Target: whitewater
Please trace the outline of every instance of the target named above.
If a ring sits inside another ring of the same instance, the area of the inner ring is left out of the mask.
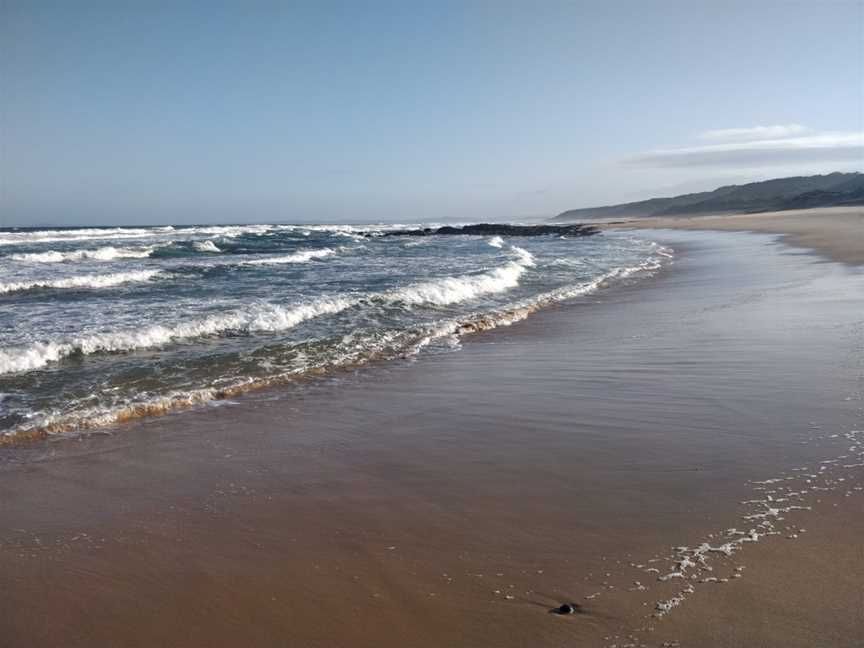
[[[284,391],[297,376],[327,376],[340,368],[458,351],[461,336],[512,324],[551,304],[563,303],[651,275],[672,257],[670,251],[652,242],[619,233],[569,239],[556,237],[384,236],[389,231],[413,225],[228,225],[0,230],[0,438],[75,432],[209,402],[255,388],[277,386]]]

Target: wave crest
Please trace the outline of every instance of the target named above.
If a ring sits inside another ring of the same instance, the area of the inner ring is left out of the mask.
[[[163,272],[159,270],[142,270],[101,275],[83,275],[51,280],[39,280],[19,282],[0,283],[0,294],[37,289],[93,288],[102,288],[111,287],[126,283],[147,281]]]
[[[351,306],[354,301],[339,297],[322,299],[304,304],[288,307],[265,303],[255,308],[210,316],[170,326],[155,325],[141,329],[100,333],[77,337],[67,342],[38,342],[26,347],[0,351],[0,374],[31,371],[76,354],[88,355],[101,352],[122,352],[161,347],[172,342],[230,332],[279,331],[289,329],[304,321],[321,315],[337,313]]]
[[[314,259],[322,258],[330,256],[337,252],[330,248],[325,248],[318,250],[306,250],[283,256],[252,260],[243,262],[242,265],[266,265],[296,263],[304,263]]]
[[[108,261],[117,259],[138,258],[148,258],[152,253],[155,247],[137,248],[118,248],[111,246],[106,246],[91,250],[79,250],[64,252],[50,250],[45,252],[14,254],[9,257],[15,261],[42,263],[53,263],[82,260],[95,260]]]
[[[392,291],[385,296],[391,300],[411,304],[424,304],[447,305],[466,301],[487,294],[499,293],[518,286],[519,279],[526,270],[525,266],[512,261],[505,266],[483,274],[464,277],[449,277],[417,284]]]
[[[211,240],[206,240],[204,241],[197,241],[193,242],[193,247],[196,251],[210,253],[220,253],[223,251]]]

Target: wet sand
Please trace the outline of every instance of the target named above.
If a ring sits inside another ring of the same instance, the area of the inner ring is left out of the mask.
[[[779,234],[790,244],[812,249],[833,260],[854,264],[864,264],[864,207],[845,207],[823,208],[732,215],[653,218],[637,219],[609,226],[616,228],[709,230],[726,231],[746,231]]]
[[[106,435],[0,451],[0,644],[4,646],[589,646],[682,644],[696,646],[793,645],[861,645],[861,470],[849,431],[860,428],[864,325],[860,318],[862,271],[819,259],[750,234],[655,233],[678,250],[676,263],[658,276],[539,313],[513,327],[467,337],[458,352],[375,366],[286,390],[257,393],[230,403],[123,426]],[[675,569],[675,546],[725,542],[724,529],[759,525],[741,519],[766,507],[742,503],[781,488],[751,482],[783,478],[784,495],[800,507],[774,519],[776,534],[745,545],[731,557],[712,554],[685,600],[661,619],[655,606],[682,591],[684,579],[656,580]],[[547,611],[567,601],[580,604],[580,613],[561,618]],[[699,583],[714,574],[730,581]],[[826,489],[790,496],[813,485]]]
[[[751,546],[741,557],[746,567],[732,586],[708,585],[699,590],[679,611],[657,624],[651,635],[651,645],[677,642],[682,646],[710,646],[720,648],[747,646],[782,646],[786,648],[811,648],[815,646],[853,648],[864,645],[864,585],[861,580],[864,561],[864,507],[861,495],[846,497],[844,490],[826,496],[814,504],[814,509],[799,516],[806,532],[793,539],[784,534],[774,542]],[[849,484],[853,490],[863,484],[859,473]]]

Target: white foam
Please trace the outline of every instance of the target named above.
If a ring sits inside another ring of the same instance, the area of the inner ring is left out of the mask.
[[[635,266],[617,267],[589,281],[548,292],[511,304],[498,311],[440,322],[431,328],[423,345],[435,339],[507,326],[523,320],[542,307],[561,301],[592,293],[611,280],[630,276],[637,272],[656,270],[660,264],[653,257]],[[471,299],[484,294],[484,290],[491,292],[500,292],[516,286],[520,277],[528,267],[535,265],[534,257],[524,249],[512,246],[519,260],[486,274],[457,278],[450,278],[411,286],[386,294],[388,298],[411,303],[429,303],[443,305]]]
[[[152,253],[155,247],[135,248],[118,248],[111,246],[107,246],[91,250],[78,250],[63,252],[51,250],[45,252],[14,254],[9,257],[15,261],[34,263],[53,263],[83,260],[92,260],[109,261],[117,259],[136,258],[148,258]]]
[[[511,249],[520,264],[529,267],[533,267],[537,264],[534,255],[522,248],[512,244]]]
[[[200,252],[215,253],[220,253],[223,251],[217,247],[215,243],[211,240],[207,240],[203,241],[197,241],[192,244],[195,250]]]
[[[528,266],[518,262],[510,262],[504,266],[485,273],[460,277],[448,277],[416,284],[389,292],[384,296],[390,300],[410,304],[424,304],[447,305],[467,301],[483,295],[503,292],[518,286],[520,278]]]
[[[52,242],[64,242],[153,238],[162,238],[179,234],[185,236],[202,236],[231,238],[246,234],[264,234],[274,231],[295,229],[291,226],[269,225],[236,225],[189,227],[176,229],[172,226],[141,228],[86,228],[66,230],[32,230],[0,233],[0,245],[34,245]]]
[[[654,615],[660,618],[683,603],[687,596],[695,591],[691,584],[683,590],[677,595],[665,601],[660,601],[656,603],[655,608],[658,612]]]
[[[249,390],[290,380],[309,371],[361,363],[373,358],[391,357],[414,354],[428,342],[418,331],[390,330],[378,334],[359,345],[353,333],[344,336],[341,348],[324,362],[302,362],[277,374],[261,378],[245,377],[221,385],[181,391],[172,391],[162,395],[141,394],[144,398],[136,398],[121,404],[107,407],[98,406],[70,412],[57,411],[40,413],[21,427],[9,433],[25,432],[41,428],[52,434],[78,429],[94,429],[139,416],[164,413],[176,409],[223,399],[228,395],[241,393]]]
[[[52,242],[61,242],[111,240],[175,237],[179,235],[192,237],[196,236],[232,238],[246,234],[261,235],[282,231],[296,232],[302,235],[307,235],[312,232],[319,232],[356,239],[364,239],[365,235],[378,236],[388,231],[421,227],[439,227],[445,223],[405,224],[404,222],[372,225],[298,225],[276,224],[224,225],[186,227],[165,226],[120,228],[116,227],[95,228],[27,230],[8,232],[0,232],[0,245],[33,245]]]
[[[516,262],[512,262],[491,272],[470,276],[445,278],[429,282],[423,282],[385,293],[376,293],[350,298],[341,296],[320,298],[308,303],[288,306],[262,304],[249,308],[178,323],[170,326],[155,325],[141,329],[109,332],[80,336],[67,341],[38,342],[27,346],[0,351],[0,374],[35,370],[77,353],[87,355],[100,352],[117,352],[160,347],[176,341],[235,331],[245,332],[286,330],[310,318],[337,313],[354,305],[382,300],[401,303],[446,305],[468,300],[484,294],[504,291],[516,285],[525,267]],[[432,337],[451,334],[459,325],[453,321],[447,330],[436,331]],[[152,275],[159,271],[145,271]],[[121,273],[132,276],[137,273]]]
[[[42,288],[64,289],[69,288],[104,288],[111,287],[126,283],[147,281],[160,274],[161,270],[142,270],[100,275],[82,275],[50,280],[38,280],[19,282],[0,283],[0,294]]]
[[[308,303],[289,306],[263,304],[240,311],[214,315],[168,326],[155,325],[139,329],[91,334],[60,342],[38,342],[27,346],[0,351],[0,374],[31,371],[75,354],[87,355],[102,352],[121,352],[160,347],[180,340],[219,334],[231,331],[245,332],[286,330],[306,320],[323,315],[337,313],[353,305],[357,301],[338,297],[319,299]]]
[[[128,239],[145,237],[157,233],[153,230],[144,228],[85,228],[70,230],[50,230],[30,231],[8,232],[0,233],[0,245],[30,245],[51,242],[58,242],[109,239]]]
[[[243,262],[242,265],[266,265],[277,264],[304,263],[314,259],[324,258],[332,255],[337,252],[330,248],[315,250],[305,250],[288,255],[248,261]]]
[[[488,245],[492,247],[498,248],[502,248],[504,241],[502,237],[498,236],[494,236],[487,241]]]

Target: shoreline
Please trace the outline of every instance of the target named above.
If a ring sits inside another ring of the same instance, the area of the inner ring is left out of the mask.
[[[797,247],[807,248],[831,260],[856,265],[864,264],[864,207],[834,207],[745,214],[738,214],[714,216],[694,216],[641,218],[606,224],[602,226],[611,229],[639,229],[643,230],[660,229],[730,231],[745,231],[780,235],[783,241]]]
[[[285,389],[318,378],[402,359],[418,354],[424,347],[440,339],[453,338],[456,343],[463,337],[512,325],[544,309],[577,297],[618,287],[636,274],[635,280],[644,279],[660,269],[669,255],[661,249],[632,265],[620,265],[575,284],[562,286],[480,312],[467,313],[441,320],[434,327],[407,329],[404,343],[400,346],[371,349],[367,352],[347,352],[333,361],[310,365],[300,371],[290,371],[237,379],[217,385],[194,386],[134,402],[102,408],[93,408],[33,418],[0,434],[0,447],[21,447],[31,443],[84,434],[99,433],[140,419],[163,416],[241,397],[251,392]],[[557,232],[581,232],[581,226],[564,226],[556,228],[544,228],[542,236]],[[534,264],[530,254],[515,245],[522,263]],[[426,230],[417,230],[419,236],[430,235]],[[520,275],[523,268],[517,264],[516,268]],[[592,234],[600,232],[591,227]],[[574,236],[588,236],[580,233]]]
[[[662,276],[544,310],[516,325],[467,337],[460,352],[393,364],[310,384],[289,395],[266,391],[213,407],[127,424],[114,436],[61,440],[23,464],[0,464],[0,486],[6,494],[0,515],[8,524],[0,539],[0,591],[10,592],[0,615],[0,632],[12,645],[182,644],[339,646],[607,645],[625,641],[647,621],[657,626],[641,642],[688,637],[692,645],[706,645],[698,619],[715,617],[700,602],[719,595],[733,614],[747,611],[735,599],[737,583],[697,584],[697,594],[655,623],[651,606],[681,590],[678,578],[663,583],[635,564],[670,564],[669,546],[698,543],[736,521],[755,481],[836,455],[836,440],[815,438],[850,429],[856,419],[855,401],[843,400],[854,385],[848,361],[855,311],[846,271],[831,264],[817,264],[750,235],[676,236],[686,252]],[[752,615],[746,624],[765,645],[794,646],[776,625],[762,629]],[[569,600],[581,606],[581,614],[558,618],[547,611]],[[840,303],[821,303],[829,285],[840,285]],[[780,537],[752,547],[776,554]],[[823,605],[845,609],[828,591]],[[860,508],[860,490],[845,501]]]

